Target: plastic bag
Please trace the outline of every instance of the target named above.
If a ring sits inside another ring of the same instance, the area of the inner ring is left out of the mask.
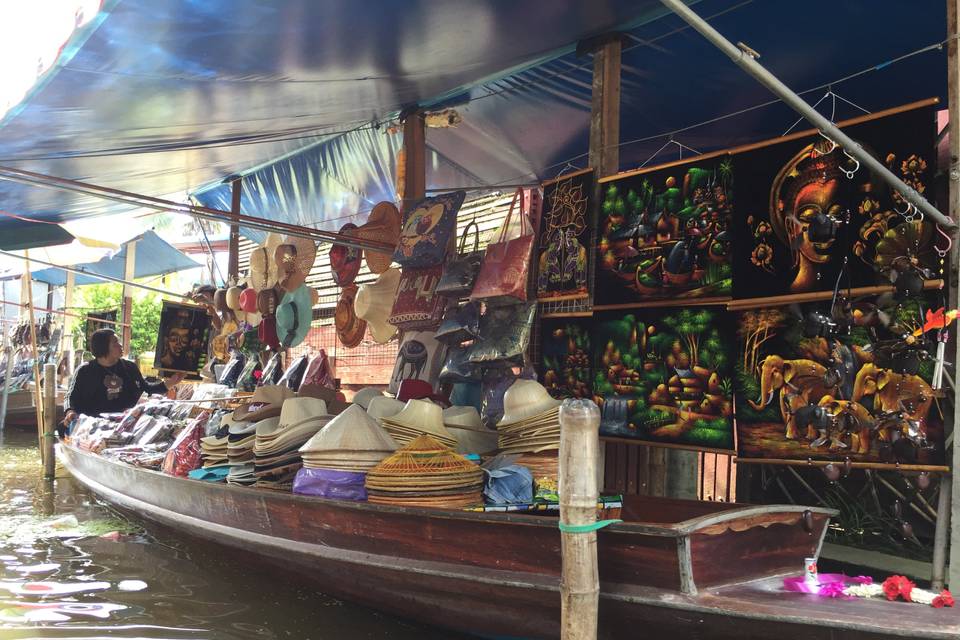
[[[203,412],[195,419],[190,422],[176,438],[173,443],[167,451],[160,469],[166,474],[182,477],[187,477],[190,471],[198,468],[202,465],[201,448],[200,440],[204,433],[204,428],[209,417],[209,412]]]
[[[335,499],[358,501],[365,501],[367,497],[365,486],[366,473],[302,467],[297,473],[293,482],[293,493]]]

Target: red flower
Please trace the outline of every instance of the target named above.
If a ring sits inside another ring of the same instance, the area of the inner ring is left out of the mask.
[[[951,593],[947,590],[943,590],[939,595],[934,598],[931,604],[934,608],[950,607],[954,607],[954,599]]]
[[[915,586],[910,580],[903,576],[891,576],[884,581],[882,585],[883,591],[888,600],[895,600],[901,596],[905,601],[910,602],[911,600],[910,594]]]

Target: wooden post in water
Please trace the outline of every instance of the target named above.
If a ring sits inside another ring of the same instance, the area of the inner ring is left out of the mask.
[[[599,581],[596,531],[582,529],[596,523],[596,507],[599,495],[596,473],[596,467],[599,454],[599,436],[600,410],[591,400],[567,399],[560,408],[561,435],[560,448],[559,486],[562,565],[561,590],[561,640],[594,640],[597,634],[598,618]]]
[[[22,291],[25,295],[31,342],[34,385],[34,400],[38,439],[38,444],[42,460],[44,455],[43,438],[43,406],[41,394],[41,380],[38,360],[39,356],[33,298],[33,289],[29,253],[27,249],[24,253],[25,264],[24,272],[22,276],[23,282]],[[25,303],[21,299],[21,304]]]
[[[955,221],[960,215],[960,43],[957,38],[960,33],[960,2],[956,0],[947,0],[947,38],[946,42],[948,82],[947,89],[949,164],[947,171],[949,191],[948,201],[949,207],[948,213]],[[953,434],[952,461],[948,459],[953,471],[949,479],[952,484],[952,499],[949,504],[942,505],[950,512],[938,512],[938,519],[948,519],[941,525],[946,535],[947,523],[951,524],[949,536],[949,574],[946,581],[955,591],[960,589],[960,499],[960,445],[956,423],[960,398],[960,387],[954,389],[953,416]],[[948,297],[949,308],[956,308],[958,304],[958,278],[960,274],[960,244],[955,237],[949,258],[950,274]],[[957,364],[960,354],[960,339],[952,361]],[[946,549],[942,555],[936,558],[935,562],[946,558]],[[954,375],[960,369],[955,364]]]
[[[55,479],[55,428],[57,416],[57,403],[56,399],[57,385],[57,364],[47,362],[44,366],[44,383],[43,398],[44,402],[43,417],[43,450],[44,480],[51,480]]]

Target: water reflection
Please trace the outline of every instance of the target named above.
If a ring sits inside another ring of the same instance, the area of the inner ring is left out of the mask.
[[[0,453],[0,638],[7,640],[35,638],[141,638],[179,640],[260,638],[267,639],[329,640],[342,638],[449,639],[459,636],[414,625],[324,596],[299,576],[276,573],[239,551],[179,538],[174,530],[133,520],[101,503],[69,478],[60,478],[52,485],[42,481],[34,433],[9,429]]]

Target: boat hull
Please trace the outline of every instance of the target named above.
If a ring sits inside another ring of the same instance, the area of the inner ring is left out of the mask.
[[[556,638],[560,633],[560,537],[553,519],[509,514],[472,514],[391,507],[308,498],[264,490],[216,485],[181,479],[107,460],[87,452],[61,446],[61,459],[77,480],[113,504],[202,539],[213,541],[244,552],[237,559],[265,562],[309,581],[324,593],[416,621],[461,632],[490,637]],[[813,619],[795,606],[801,596],[783,596],[773,605],[753,607],[751,592],[734,599],[724,594],[728,587],[705,587],[695,594],[681,592],[675,570],[684,537],[669,534],[667,528],[652,526],[644,536],[613,530],[600,533],[601,585],[599,638],[633,637],[637,632],[675,634],[685,638],[820,638],[957,637],[956,619],[931,636],[915,625],[904,627],[877,624],[878,609],[855,619],[841,609]],[[778,583],[780,578],[751,582],[761,596],[766,584]],[[650,581],[642,587],[631,580],[639,568]],[[616,540],[629,535],[632,545]]]

